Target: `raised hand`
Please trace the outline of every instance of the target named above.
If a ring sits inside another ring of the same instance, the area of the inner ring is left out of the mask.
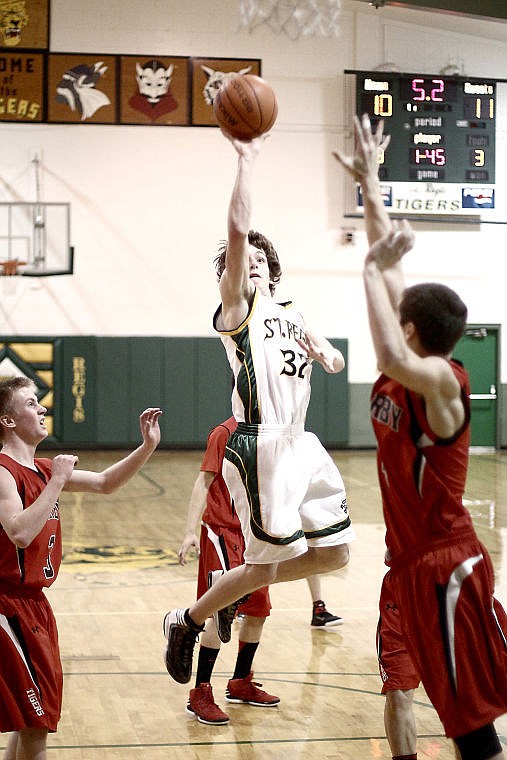
[[[379,159],[382,151],[386,150],[390,141],[390,136],[384,136],[383,129],[383,121],[379,121],[375,133],[372,132],[370,120],[367,114],[363,114],[361,121],[356,115],[354,119],[354,130],[355,144],[353,156],[348,156],[337,150],[332,153],[337,161],[351,174],[355,181],[360,182],[367,175],[378,176]]]
[[[159,424],[158,420],[163,411],[159,408],[147,408],[140,416],[140,426],[143,442],[151,448],[154,449],[158,446],[161,436]]]
[[[395,267],[404,255],[413,248],[415,237],[412,228],[406,219],[399,222],[393,222],[391,230],[384,236],[375,242],[370,248],[365,259],[365,263],[375,262],[379,270],[383,271],[392,267]]]

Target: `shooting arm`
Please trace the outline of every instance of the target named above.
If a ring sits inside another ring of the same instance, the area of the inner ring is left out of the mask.
[[[248,308],[248,301],[253,291],[254,287],[250,280],[249,250],[248,237],[252,208],[252,180],[254,164],[265,136],[248,142],[230,139],[238,155],[237,172],[229,204],[227,224],[228,228],[228,242],[225,261],[225,270],[220,280],[220,290],[223,308],[223,317],[228,326],[237,326],[245,316]]]

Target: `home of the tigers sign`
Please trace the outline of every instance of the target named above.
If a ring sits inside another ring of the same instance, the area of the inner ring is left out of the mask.
[[[45,58],[43,54],[32,52],[23,52],[9,53],[0,51],[0,121],[15,121],[32,123],[41,122],[45,118],[44,103],[44,86]]]

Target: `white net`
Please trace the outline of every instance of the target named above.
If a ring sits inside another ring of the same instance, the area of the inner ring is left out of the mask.
[[[240,26],[247,27],[250,32],[262,25],[266,25],[276,34],[284,33],[290,38],[295,40],[302,36],[339,36],[339,18],[341,7],[341,0],[239,0],[240,8]]]

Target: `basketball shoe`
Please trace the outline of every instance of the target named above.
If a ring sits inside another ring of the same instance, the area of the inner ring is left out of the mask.
[[[244,597],[220,610],[216,611],[213,615],[214,620],[219,638],[224,643],[228,643],[231,638],[231,629],[238,607],[248,597]],[[217,570],[213,571],[209,571],[207,580],[208,590],[223,574],[224,570]]]
[[[269,694],[260,688],[261,684],[253,681],[253,671],[247,677],[229,680],[226,691],[226,700],[231,703],[242,703],[264,707],[271,707],[276,705],[280,702],[280,698]]]
[[[228,723],[230,719],[228,715],[222,711],[218,705],[214,702],[212,688],[209,683],[202,683],[190,690],[188,703],[186,709],[187,713],[194,715],[199,722],[212,725],[223,725]]]
[[[165,663],[168,671],[175,681],[184,684],[190,681],[192,669],[193,650],[199,634],[205,627],[191,626],[185,621],[185,609],[177,609],[169,612],[165,615],[163,625],[164,634],[167,639],[167,643],[165,651]]]
[[[343,624],[344,620],[342,617],[334,615],[327,611],[324,601],[319,600],[313,603],[313,611],[311,623],[311,628],[334,627]]]

